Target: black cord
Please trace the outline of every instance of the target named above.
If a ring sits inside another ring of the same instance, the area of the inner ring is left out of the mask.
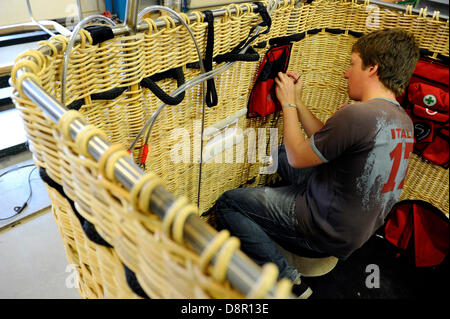
[[[13,171],[27,167],[35,166],[35,164],[30,164],[26,165],[18,167],[13,168],[7,171],[2,173],[1,175],[0,173],[0,178],[9,173]]]
[[[29,194],[27,199],[22,206],[18,206],[14,207],[15,214],[5,218],[0,218],[0,221],[2,221],[10,219],[20,214],[28,205],[31,199],[32,195],[31,179],[31,175],[36,168],[37,167],[34,167],[30,172],[28,176],[28,180]],[[27,167],[35,166],[34,164],[28,164],[30,165],[26,165],[14,168],[1,174],[0,178],[9,173],[13,171]]]

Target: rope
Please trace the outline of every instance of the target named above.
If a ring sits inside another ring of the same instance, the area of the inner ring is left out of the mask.
[[[139,209],[145,212],[148,212],[149,208],[148,204],[150,200],[151,195],[153,191],[157,186],[161,185],[161,180],[154,172],[149,172],[142,177],[137,183],[135,183],[130,192],[130,201],[134,210],[138,211]],[[145,194],[145,196],[141,195]]]
[[[78,119],[79,120],[83,120],[82,116],[81,115],[78,111],[72,110],[68,110],[61,116],[57,124],[57,127],[66,139],[71,140],[72,140],[72,138],[70,134],[70,126],[74,120]]]
[[[279,271],[277,266],[273,263],[267,263],[262,267],[262,271],[261,275],[251,290],[247,295],[247,298],[252,299],[260,299],[264,298],[272,287],[273,287],[277,280]],[[281,287],[284,289],[286,287]]]
[[[108,138],[105,132],[91,124],[87,125],[77,134],[75,139],[75,143],[80,153],[87,157],[93,158],[92,157],[90,153],[89,154],[88,147],[89,141],[92,137],[100,135],[102,137],[106,140]]]
[[[230,262],[235,251],[239,250],[240,244],[240,240],[236,237],[229,237],[226,241],[219,251],[219,252],[216,258],[216,261],[213,267],[212,275],[214,279],[220,282],[224,281],[226,277],[226,273]]]

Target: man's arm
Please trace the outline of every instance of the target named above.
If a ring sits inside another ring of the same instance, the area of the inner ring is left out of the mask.
[[[302,97],[296,97],[297,113],[299,119],[308,137],[309,137],[318,131],[322,128],[324,124],[318,119],[317,119],[314,115],[304,104],[301,98]]]
[[[302,100],[302,90],[303,84],[298,73],[294,72],[288,72],[285,74],[294,80],[295,94],[295,103],[297,106],[297,112],[298,118],[308,137],[309,137],[322,128],[324,124],[318,119],[314,115],[305,105]]]
[[[276,84],[276,91],[277,97],[281,104],[283,109],[283,124],[284,142],[289,163],[293,168],[301,168],[315,166],[323,163],[323,162],[312,149],[309,139],[306,141],[300,129],[298,115],[296,108],[287,105],[292,104],[296,101],[295,96],[294,80],[285,74],[280,73],[275,80]]]
[[[297,113],[294,108],[287,106],[283,106],[283,126],[284,142],[289,164],[295,168],[304,168],[318,165],[324,163],[313,150],[309,139],[305,140],[298,124],[298,120]]]

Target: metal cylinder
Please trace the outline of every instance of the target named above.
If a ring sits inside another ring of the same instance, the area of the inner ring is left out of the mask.
[[[139,6],[139,0],[127,0],[126,8],[124,25],[126,25],[129,29],[133,33],[137,31],[137,18]]]

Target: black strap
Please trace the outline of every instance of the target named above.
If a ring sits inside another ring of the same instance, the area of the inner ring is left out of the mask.
[[[269,44],[272,46],[276,46],[288,44],[292,42],[300,41],[301,40],[305,37],[305,33],[298,33],[296,34],[291,34],[293,35],[279,37],[273,38],[269,40]]]
[[[325,32],[327,32],[333,34],[344,34],[346,31],[346,30],[341,29],[329,28],[325,28]],[[350,30],[347,31],[349,35],[351,35],[358,38],[363,36],[364,35],[362,32],[358,32]]]
[[[261,49],[266,48],[267,44],[267,41],[262,41],[260,42],[255,45],[254,44],[254,48],[258,48]]]
[[[85,101],[83,100],[85,99],[79,99],[74,101],[68,105],[67,106],[68,109],[71,110],[77,110],[77,111],[83,106]]]
[[[272,46],[276,46],[283,45],[293,42],[299,41],[305,38],[306,35],[314,35],[319,33],[322,32],[322,29],[312,29],[305,31],[301,33],[293,34],[288,36],[284,36],[273,38],[269,40],[269,44]],[[329,28],[325,28],[324,31],[331,34],[345,34],[346,30],[340,29]],[[350,35],[358,38],[364,35],[363,33],[350,30],[347,30],[348,34]]]
[[[257,37],[270,31],[272,21],[267,11],[266,7],[262,3],[258,2],[253,2],[258,7],[253,11],[260,14],[262,19],[262,22],[252,27],[247,38],[240,42],[231,52],[224,54],[216,56],[215,61],[219,63],[221,62],[241,61],[259,61],[259,54],[256,60],[254,53],[250,53],[247,57],[238,58],[240,51],[254,41]],[[267,28],[265,30],[257,34],[252,35],[255,30],[258,26]],[[251,49],[249,47],[247,51]]]
[[[421,47],[420,51],[420,55],[421,57],[425,57],[428,59],[445,64],[445,65],[449,65],[449,57],[447,56],[441,55],[443,54],[438,53],[436,58],[433,58],[433,52],[430,51],[426,49],[422,49]]]
[[[91,99],[94,100],[112,100],[116,98],[122,94],[127,88],[125,87],[117,87],[119,88],[114,88],[110,90],[98,93],[95,93],[91,95]],[[67,106],[68,109],[74,110],[78,110],[83,106],[85,102],[84,98],[82,98],[74,101]]]
[[[117,87],[119,88],[114,88],[110,90],[104,92],[96,93],[92,94],[91,97],[92,100],[112,100],[116,98],[122,94],[127,88],[125,87]]]
[[[213,14],[211,10],[206,10],[202,12],[205,16],[205,20],[208,24],[207,41],[206,48],[205,57],[204,61],[205,71],[208,72],[212,70],[213,57],[214,41],[214,18]],[[216,106],[218,104],[218,100],[217,93],[213,77],[207,81],[206,103],[208,107]]]
[[[218,63],[227,62],[241,61],[248,62],[252,62],[259,61],[260,55],[255,51],[253,47],[250,46],[246,51],[246,53],[236,53],[233,51],[225,54],[217,55],[214,60]]]
[[[114,38],[114,35],[112,30],[109,26],[101,25],[96,25],[92,26],[88,26],[84,29],[89,32],[92,38],[93,42],[92,44],[94,45]]]
[[[130,269],[124,264],[123,265],[126,279],[127,283],[133,292],[137,294],[139,296],[145,299],[150,299],[150,298],[145,292],[142,288],[134,272]]]
[[[113,247],[100,236],[96,230],[95,226],[84,218],[83,216],[79,214],[76,208],[74,203],[65,193],[62,186],[56,182],[49,176],[44,168],[40,166],[39,172],[41,179],[50,187],[54,189],[63,197],[68,201],[75,215],[78,219],[84,232],[88,238],[88,239],[97,244],[108,247],[109,248]]]
[[[185,91],[181,92],[175,97],[173,97],[164,92],[155,82],[167,78],[173,78],[177,80],[177,86],[179,87],[185,83],[185,79],[182,67],[178,67],[158,74],[153,75],[149,77],[143,79],[140,83],[142,87],[150,89],[158,98],[168,105],[176,105],[182,102],[185,96]]]
[[[257,25],[252,27],[247,38],[240,43],[233,51],[237,51],[238,52],[244,48],[248,44],[252,43],[258,36],[268,33],[270,30],[272,21],[270,16],[268,13],[266,8],[263,3],[257,2],[252,3],[258,7],[253,11],[260,14],[262,19],[262,22]],[[264,31],[259,33],[252,36],[251,35],[258,26],[265,27],[267,28]]]

